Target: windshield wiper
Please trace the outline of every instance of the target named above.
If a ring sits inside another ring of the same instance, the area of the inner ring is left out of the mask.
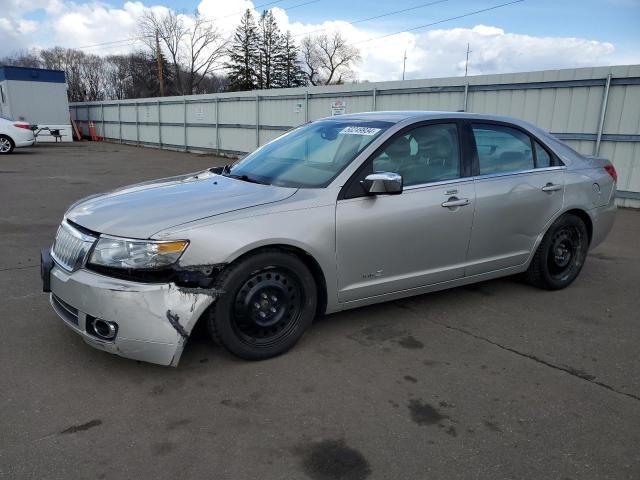
[[[224,176],[252,183],[260,184],[264,185],[268,185],[269,183],[250,177],[245,174],[240,175],[228,173],[225,174],[223,173]]]

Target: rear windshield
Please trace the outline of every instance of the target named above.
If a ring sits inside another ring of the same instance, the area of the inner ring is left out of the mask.
[[[257,182],[287,187],[304,188],[317,188],[326,186],[366,147],[393,124],[389,122],[330,119],[307,124],[288,133],[265,145],[231,168],[231,176],[243,177]]]

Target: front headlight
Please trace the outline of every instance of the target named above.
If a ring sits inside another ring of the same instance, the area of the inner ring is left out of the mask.
[[[89,260],[90,264],[123,269],[155,269],[168,266],[176,262],[185,250],[189,242],[185,240],[169,241],[151,241],[127,239],[105,236],[101,236],[94,248]]]

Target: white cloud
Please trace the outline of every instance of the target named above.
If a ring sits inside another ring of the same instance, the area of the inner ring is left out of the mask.
[[[560,37],[540,37],[508,32],[496,26],[478,25],[473,28],[453,28],[398,34],[378,40],[367,41],[388,32],[367,29],[365,24],[354,26],[338,19],[316,24],[307,24],[290,20],[285,8],[273,8],[273,12],[282,30],[290,30],[299,44],[303,35],[310,32],[338,30],[361,51],[362,61],[356,69],[359,80],[379,81],[401,79],[403,55],[407,51],[406,78],[421,78],[463,75],[467,42],[471,45],[469,74],[497,73],[610,64],[621,58],[612,44],[580,38]],[[128,1],[120,9],[92,0],[88,3],[75,3],[70,0],[32,0],[26,3],[20,0],[8,0],[0,13],[0,56],[32,46],[48,46],[57,45],[76,47],[137,37],[136,22],[146,6],[159,12],[166,9],[159,0],[144,4],[140,1]],[[214,21],[225,34],[230,36],[246,8],[255,9],[251,0],[201,0],[196,9],[200,14]],[[85,51],[101,54],[121,53],[142,46],[142,43],[123,42],[118,44],[99,46]],[[25,12],[45,9],[48,15],[40,22],[24,19]],[[640,62],[640,55],[623,57],[630,62]]]

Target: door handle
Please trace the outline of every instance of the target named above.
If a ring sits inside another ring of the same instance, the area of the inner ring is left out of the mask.
[[[465,206],[469,204],[470,202],[468,198],[463,198],[451,197],[449,200],[442,203],[442,207],[449,207],[447,208]]]
[[[557,191],[562,189],[562,185],[558,184],[547,183],[543,188],[542,186],[542,191],[546,192],[550,192]]]

